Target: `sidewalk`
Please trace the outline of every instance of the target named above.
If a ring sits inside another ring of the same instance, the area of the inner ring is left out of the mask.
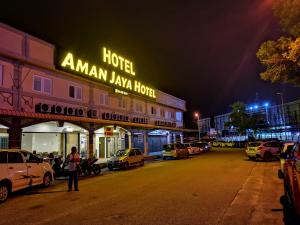
[[[268,163],[264,162],[253,162],[255,165],[244,184],[240,189],[231,203],[224,211],[223,216],[219,219],[218,225],[284,225],[283,218],[283,207],[280,202],[280,198],[284,193],[282,180],[277,177],[277,173],[279,166],[279,162],[272,162]]]

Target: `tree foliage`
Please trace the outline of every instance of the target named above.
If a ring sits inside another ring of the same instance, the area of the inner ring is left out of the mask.
[[[291,83],[300,86],[300,17],[300,0],[279,0],[274,2],[274,14],[279,17],[280,22],[282,29],[290,35],[289,37],[283,36],[276,40],[275,41],[271,40],[262,43],[256,55],[260,61],[263,66],[265,66],[266,70],[260,74],[262,80],[269,80],[272,82]]]
[[[246,105],[242,102],[236,102],[231,105],[232,111],[229,116],[229,121],[225,123],[225,126],[232,126],[236,128],[238,133],[241,134],[245,134],[248,129],[252,129],[255,130],[256,126],[256,120],[248,115],[246,112]]]

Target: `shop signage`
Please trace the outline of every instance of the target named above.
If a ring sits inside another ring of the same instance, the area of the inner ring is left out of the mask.
[[[87,78],[96,80],[101,82],[106,83],[116,88],[119,88],[152,98],[152,99],[156,99],[156,94],[154,89],[146,85],[135,79],[136,74],[133,62],[113,52],[105,47],[102,47],[102,61],[109,69],[92,64],[75,56],[70,52],[65,55],[59,65],[64,69],[75,72]]]
[[[104,127],[104,133],[106,137],[112,137],[113,135],[113,128],[111,127]]]

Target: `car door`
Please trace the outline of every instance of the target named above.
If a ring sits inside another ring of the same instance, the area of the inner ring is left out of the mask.
[[[8,177],[8,171],[7,156],[7,151],[1,151],[0,154],[0,180],[4,179]]]
[[[143,159],[143,155],[142,154],[138,149],[135,149],[135,161],[136,163],[140,163]]]
[[[132,149],[131,149],[128,156],[128,163],[130,164],[134,164],[135,162],[135,151]]]
[[[29,185],[29,181],[28,172],[27,166],[23,157],[21,153],[19,152],[8,152],[8,176],[9,178],[12,182],[12,189],[13,191],[27,187]]]
[[[43,183],[43,179],[44,173],[43,168],[41,164],[41,159],[31,153],[27,152],[22,152],[26,161],[26,163],[28,170],[29,184],[32,185],[36,185],[41,184]]]

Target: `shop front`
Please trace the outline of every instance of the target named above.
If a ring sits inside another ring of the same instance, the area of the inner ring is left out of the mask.
[[[88,132],[83,128],[77,125],[70,123],[66,122],[62,124],[55,121],[50,121],[29,126],[22,129],[22,138],[21,145],[23,149],[30,151],[35,151],[38,153],[36,154],[47,155],[51,153],[55,155],[61,156],[65,158],[70,152],[73,146],[77,147],[79,152],[82,157],[87,157],[87,146]]]
[[[0,149],[4,149],[8,148],[8,136],[9,138],[8,134],[7,129],[8,131],[8,127],[5,126],[0,124]]]
[[[131,144],[131,133],[127,130],[121,127],[117,126],[105,126],[95,131],[95,155],[97,158],[104,159],[110,158],[116,151],[121,150],[127,148],[132,145]]]

